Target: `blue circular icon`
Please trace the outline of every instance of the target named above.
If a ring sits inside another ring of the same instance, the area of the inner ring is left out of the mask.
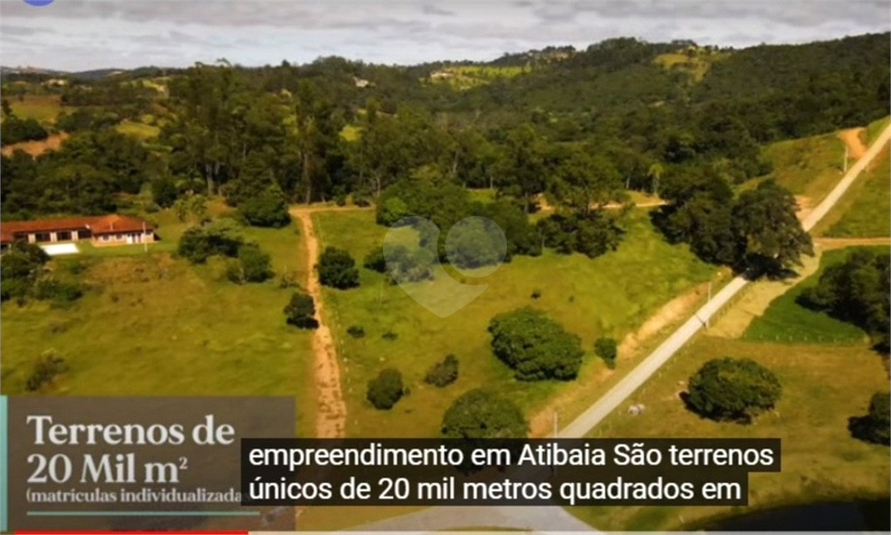
[[[42,7],[50,4],[55,0],[24,0],[25,3],[32,6],[37,7]]]

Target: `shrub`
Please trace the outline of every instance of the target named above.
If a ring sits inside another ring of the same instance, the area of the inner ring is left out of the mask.
[[[356,339],[365,337],[365,332],[363,327],[359,325],[352,325],[347,329],[347,333],[352,337]]]
[[[67,365],[62,357],[52,351],[47,351],[35,360],[32,371],[26,381],[25,387],[27,391],[33,392],[38,390],[46,384],[50,383],[57,375],[67,371]]]
[[[820,277],[817,285],[805,289],[798,298],[799,303],[809,308],[826,311],[831,315],[841,320],[851,322],[869,333],[878,349],[884,352],[889,352],[889,332],[891,332],[891,308],[889,304],[887,287],[891,272],[891,256],[887,252],[876,254],[869,250],[859,249],[850,253],[843,263],[828,266]]]
[[[364,268],[381,273],[387,273],[387,266],[386,259],[384,255],[382,247],[378,247],[367,254],[363,263]]]
[[[458,377],[458,361],[454,354],[449,354],[441,361],[434,364],[428,371],[425,377],[425,382],[440,387],[444,387],[454,382]]]
[[[415,282],[433,279],[433,268],[437,261],[436,253],[427,248],[422,247],[411,251],[405,246],[400,244],[388,249],[386,268],[395,282]]]
[[[211,256],[218,255],[230,257],[236,256],[243,242],[237,223],[228,219],[221,219],[210,224],[191,227],[184,232],[179,241],[177,250],[179,255],[187,259],[194,264],[203,263]]]
[[[48,138],[48,132],[42,127],[38,121],[32,118],[21,119],[11,114],[4,119],[0,128],[0,144],[4,145],[13,144],[25,141],[42,140]]]
[[[268,187],[256,195],[248,198],[239,203],[239,210],[251,225],[263,227],[286,227],[290,222],[287,203],[283,193],[276,184]]]
[[[503,231],[493,222],[485,218],[478,218],[474,217],[459,221],[449,231],[444,243],[447,259],[458,268],[470,269],[499,264],[503,261],[506,253],[506,241]]]
[[[279,283],[279,288],[284,289],[298,287],[297,276],[294,271],[287,271],[280,276]]]
[[[609,369],[615,369],[617,354],[617,343],[615,339],[603,337],[596,340],[594,346],[594,350],[597,356],[603,359]]]
[[[368,382],[367,397],[368,401],[376,408],[380,410],[388,410],[394,406],[404,394],[404,388],[401,373],[397,370],[392,368],[388,368],[381,371],[376,378]]]
[[[592,259],[618,247],[624,233],[618,222],[619,214],[608,214],[602,210],[596,210],[586,215],[578,214],[567,216],[560,214],[554,214],[538,221],[537,227],[545,246],[550,247],[562,254],[577,252],[584,254]]]
[[[271,260],[270,255],[261,251],[258,245],[254,243],[249,243],[241,245],[238,250],[237,259],[230,263],[227,269],[227,276],[232,281],[241,284],[247,282],[262,282],[272,277]]]
[[[527,307],[495,316],[491,321],[488,329],[492,336],[492,347],[495,355],[513,369],[517,379],[526,381],[546,379],[570,380],[576,378],[584,354],[578,337],[565,331],[562,326],[542,313],[531,308]]]
[[[717,420],[730,420],[748,424],[759,413],[772,408],[781,396],[782,388],[778,379],[771,371],[750,359],[721,358],[708,361],[689,379],[687,403],[692,410],[706,417]]]
[[[359,273],[357,268],[355,268],[355,261],[351,256],[348,251],[333,247],[327,247],[320,257],[317,267],[319,276],[319,280],[322,285],[340,289],[345,289],[355,287],[359,285]]]
[[[286,323],[302,329],[316,329],[318,326],[318,322],[315,318],[315,308],[313,299],[310,295],[299,292],[294,292],[288,304],[284,307],[283,311],[286,316]]]
[[[359,207],[365,207],[370,206],[371,202],[368,194],[364,192],[353,192],[352,197],[353,204]]]
[[[388,331],[382,334],[382,338],[389,341],[392,341],[398,338],[398,334],[394,332],[388,330]]]
[[[66,303],[74,301],[80,298],[83,294],[83,289],[79,283],[71,281],[62,281],[51,278],[45,278],[39,280],[34,287],[34,297],[40,300],[50,300],[59,303]]]
[[[530,297],[535,300],[539,299],[541,297],[542,293],[540,289],[534,289]]]
[[[528,432],[528,425],[520,409],[510,401],[482,388],[477,388],[469,391],[457,398],[447,410],[444,415],[441,429],[442,434],[447,438],[470,439],[493,438],[525,438]]]
[[[411,214],[409,207],[401,198],[395,196],[385,200],[378,212],[377,217],[378,223],[383,225],[390,226],[394,224],[403,218]]]
[[[867,416],[849,418],[849,430],[854,438],[868,442],[887,445],[891,444],[891,396],[888,392],[878,392],[872,396]]]

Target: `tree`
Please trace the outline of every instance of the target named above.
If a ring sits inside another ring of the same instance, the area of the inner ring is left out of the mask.
[[[594,349],[597,356],[603,359],[609,369],[615,368],[616,360],[618,352],[616,339],[604,337],[596,340],[594,345]]]
[[[462,219],[450,229],[445,240],[445,249],[448,260],[457,268],[470,269],[500,264],[504,259],[506,251],[506,241],[503,231],[493,222],[485,218],[474,218]]]
[[[599,208],[612,201],[620,198],[622,187],[620,176],[611,162],[602,156],[592,154],[593,148],[573,146],[560,155],[555,172],[556,179],[551,183],[551,190],[559,201],[575,211],[586,215],[595,207]]]
[[[527,381],[549,379],[570,380],[575,378],[581,365],[584,352],[581,348],[579,339],[576,335],[566,332],[561,325],[540,312],[528,307],[497,315],[491,321],[488,329],[492,336],[492,346],[494,354],[513,369],[517,379]]]
[[[733,221],[735,225],[735,234],[746,244],[745,257],[748,266],[770,274],[778,274],[794,265],[801,265],[800,257],[802,254],[813,255],[813,245],[810,235],[803,229],[795,211],[797,205],[794,197],[789,191],[772,181],[761,182],[757,188],[742,193],[733,208]]]
[[[242,201],[239,206],[239,210],[251,225],[263,227],[283,227],[291,223],[287,204],[281,189],[276,185],[271,185],[259,193]]]
[[[152,197],[154,202],[159,206],[163,208],[171,207],[175,202],[178,196],[178,189],[174,180],[169,177],[165,176],[157,179],[152,183]]]
[[[887,289],[888,281],[891,277],[891,256],[887,253],[877,254],[867,249],[854,249],[843,262],[828,266],[820,277],[816,286],[806,288],[798,298],[799,303],[809,308],[825,311],[837,318],[857,325],[872,336],[878,350],[885,352],[889,352],[889,332],[891,332],[891,301]]]
[[[274,273],[271,268],[271,258],[269,254],[263,252],[256,243],[247,243],[242,245],[238,248],[237,259],[231,261],[226,273],[233,282],[241,283],[252,282],[262,282],[272,277]]]
[[[392,368],[388,368],[381,371],[377,377],[368,382],[367,393],[367,400],[376,408],[380,410],[390,410],[399,400],[404,394],[404,388],[401,373],[397,370]]]
[[[286,322],[290,325],[303,329],[316,329],[319,325],[315,315],[314,299],[310,295],[300,292],[294,292],[288,304],[284,307],[283,311],[286,316]]]
[[[236,256],[243,242],[240,230],[234,222],[228,219],[223,219],[201,226],[194,226],[187,229],[179,239],[177,253],[194,264],[204,263],[210,256],[217,255],[228,257]]]
[[[436,363],[428,370],[424,380],[426,383],[434,385],[438,387],[444,387],[454,382],[458,377],[458,361],[454,354],[449,354],[441,361]]]
[[[545,191],[547,183],[548,170],[547,157],[547,150],[545,142],[530,124],[526,123],[510,131],[502,148],[502,153],[495,167],[496,174],[500,177],[498,185],[499,189],[522,200],[526,212],[530,212],[535,196]]]
[[[854,438],[868,442],[887,445],[891,444],[891,395],[887,392],[877,392],[872,396],[867,415],[860,417],[849,417],[849,430]]]
[[[522,412],[517,406],[508,400],[486,389],[478,388],[467,392],[456,399],[444,414],[441,429],[442,434],[447,438],[466,439],[475,439],[498,438],[502,439],[523,438],[527,436],[529,428]]]
[[[664,172],[664,168],[661,163],[655,162],[648,167],[647,175],[651,180],[651,193],[655,196],[659,196],[659,183],[662,176]]]
[[[334,247],[327,247],[321,255],[317,267],[320,284],[327,286],[340,289],[345,289],[355,287],[359,285],[359,274],[358,270],[355,266],[355,261],[348,251]]]
[[[730,420],[748,424],[759,413],[772,409],[781,396],[782,388],[778,379],[771,371],[750,359],[721,358],[708,361],[688,380],[687,404],[690,408],[703,416],[717,420]]]
[[[15,241],[9,246],[9,251],[0,257],[0,302],[15,298],[23,299],[29,292],[43,270],[43,266],[48,262],[50,258],[46,252],[37,245],[21,241]]]
[[[203,195],[189,192],[186,196],[177,198],[171,207],[180,221],[184,222],[190,218],[199,223],[205,220],[207,213],[207,198]]]

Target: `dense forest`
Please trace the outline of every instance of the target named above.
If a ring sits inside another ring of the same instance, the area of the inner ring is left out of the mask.
[[[774,251],[746,250],[760,232],[745,218],[773,205],[779,219],[794,214],[792,197],[775,185],[733,199],[732,185],[771,172],[759,149],[766,142],[865,124],[889,113],[889,35],[885,33],[802,45],[764,45],[740,50],[699,47],[690,42],[650,43],[628,38],[610,39],[578,51],[568,47],[505,56],[487,64],[435,63],[404,67],[376,65],[327,56],[309,64],[245,68],[224,62],[165,72],[150,68],[92,78],[71,78],[68,84],[40,91],[57,92],[67,109],[54,126],[72,134],[59,149],[34,159],[20,151],[3,157],[2,212],[4,219],[66,213],[100,213],[119,209],[121,195],[153,190],[155,209],[190,195],[223,196],[228,204],[255,212],[268,203],[329,201],[377,202],[379,222],[386,223],[383,206],[430,217],[444,224],[485,210],[467,201],[465,187],[496,189],[500,204],[494,210],[506,221],[536,210],[543,195],[558,210],[512,246],[514,252],[536,251],[535,243],[594,256],[616,246],[621,237],[620,212],[605,214],[604,205],[623,202],[629,189],[662,195],[670,203],[653,219],[670,240],[690,242],[697,254],[711,261],[738,266],[777,257]],[[145,143],[112,130],[117,123],[147,116],[161,128],[157,138]],[[484,82],[461,87],[435,80],[472,74],[476,68],[491,74]],[[22,139],[46,136],[19,123],[6,106],[2,131],[24,131]],[[807,237],[796,233],[791,261],[811,247]],[[30,82],[11,75],[3,76],[4,87]]]

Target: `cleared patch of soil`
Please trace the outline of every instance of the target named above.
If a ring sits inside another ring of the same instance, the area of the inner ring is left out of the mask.
[[[65,132],[53,134],[44,140],[23,142],[4,146],[0,150],[3,155],[9,155],[16,150],[22,150],[32,156],[37,156],[49,150],[57,150],[63,141],[69,137],[69,134]]]

